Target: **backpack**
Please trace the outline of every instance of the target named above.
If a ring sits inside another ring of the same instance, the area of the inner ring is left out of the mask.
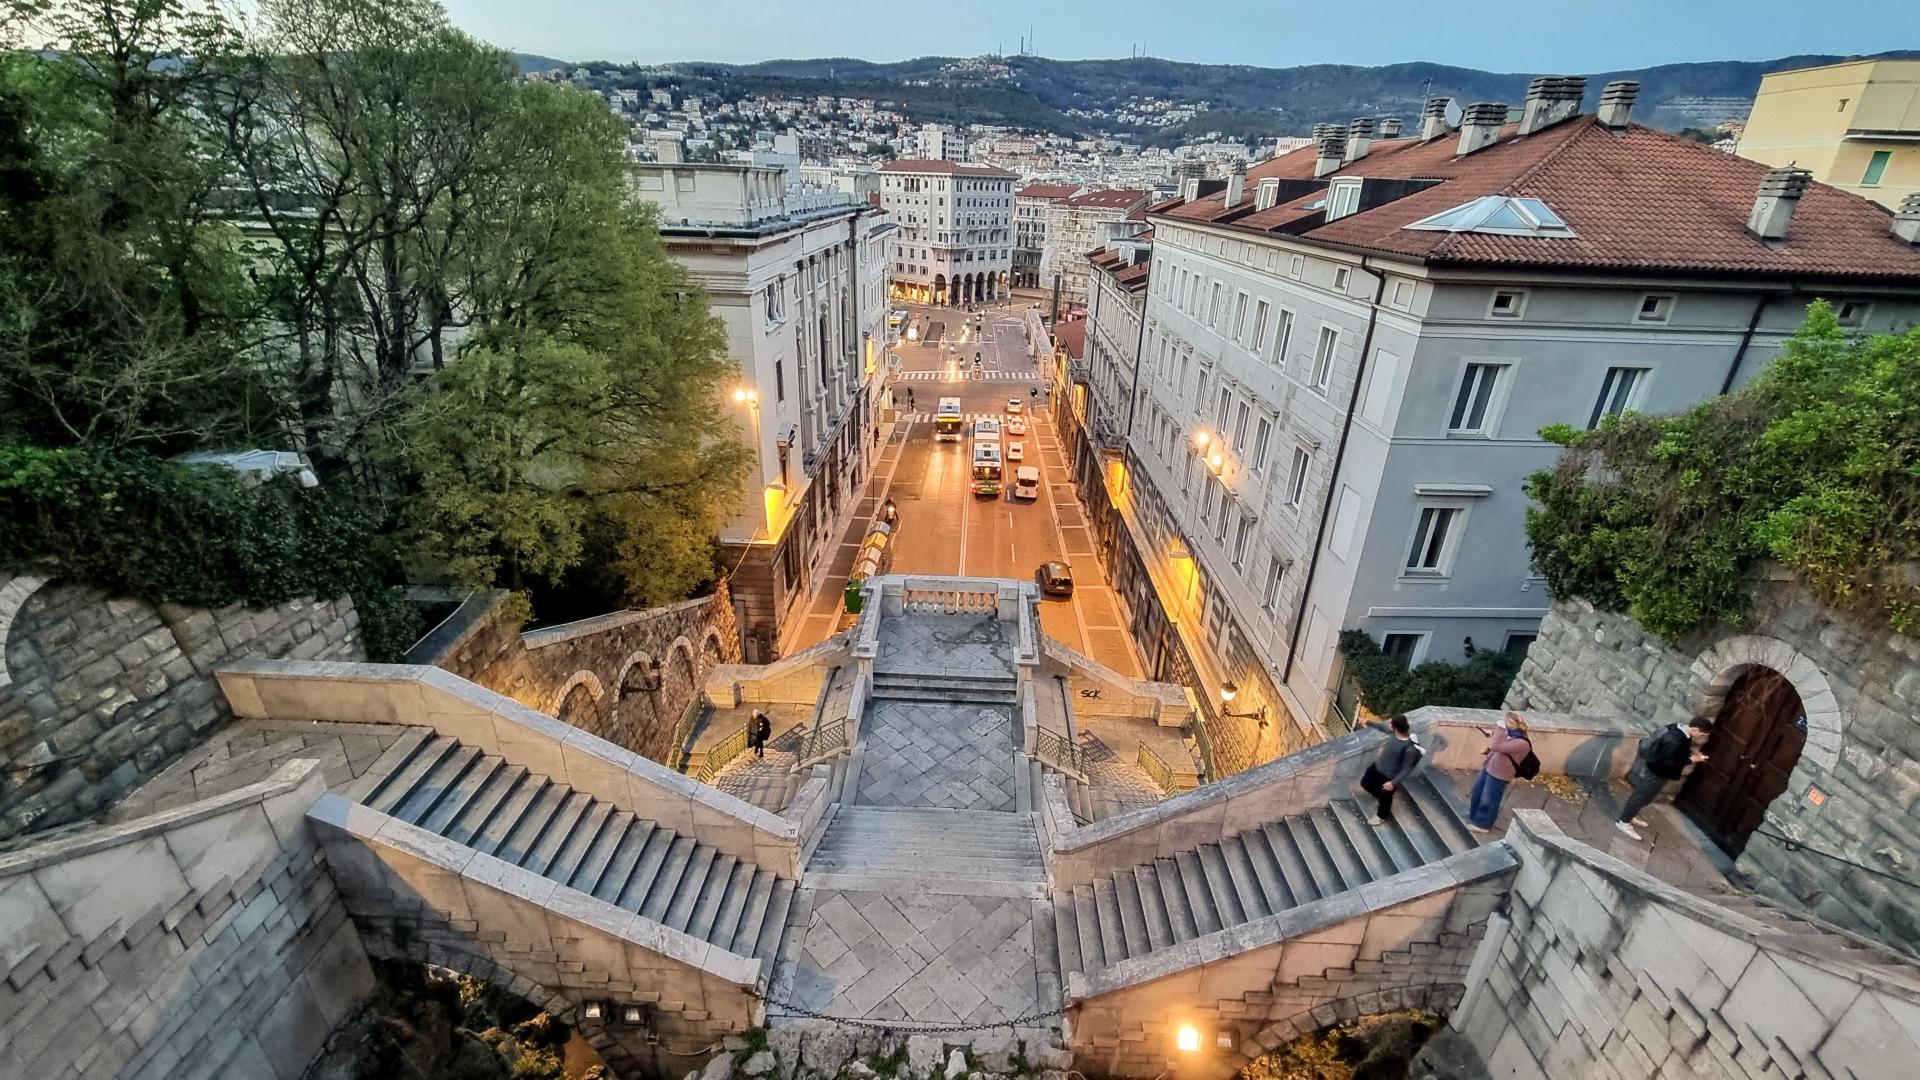
[[[1515,774],[1517,779],[1530,780],[1538,776],[1541,768],[1540,760],[1531,748],[1531,741],[1527,739],[1529,748],[1525,756],[1518,761],[1515,766]]]

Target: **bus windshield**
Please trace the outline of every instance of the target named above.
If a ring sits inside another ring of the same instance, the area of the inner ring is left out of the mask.
[[[963,435],[963,426],[964,422],[960,409],[960,401],[957,397],[941,398],[939,403],[935,423],[936,441],[960,441]]]

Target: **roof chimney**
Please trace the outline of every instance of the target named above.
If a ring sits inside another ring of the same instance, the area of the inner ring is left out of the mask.
[[[1375,120],[1371,117],[1358,117],[1353,119],[1348,127],[1345,148],[1345,158],[1350,163],[1359,160],[1367,155],[1372,139]]]
[[[1916,247],[1920,247],[1920,193],[1912,193],[1903,198],[1893,220],[1892,231],[1896,237]]]
[[[1341,168],[1346,143],[1344,131],[1336,127],[1333,132],[1324,136],[1319,140],[1318,151],[1314,167],[1314,176],[1318,178],[1327,176]]]
[[[1423,109],[1419,133],[1419,138],[1423,141],[1428,141],[1445,135],[1449,129],[1445,114],[1449,98],[1428,98]]]
[[[1631,111],[1637,97],[1639,82],[1631,80],[1621,80],[1608,83],[1602,91],[1596,115],[1599,123],[1610,129],[1621,130],[1628,128]]]
[[[1244,192],[1245,174],[1245,167],[1243,163],[1235,161],[1230,170],[1227,180],[1224,196],[1224,208],[1231,209],[1238,205],[1242,200]]]
[[[1401,137],[1403,122],[1400,117],[1386,117],[1379,120],[1378,131],[1379,137],[1383,139],[1392,139]]]
[[[1767,241],[1785,240],[1796,205],[1813,179],[1809,170],[1791,166],[1771,169],[1763,176],[1747,225],[1748,231],[1758,238]]]
[[[1576,115],[1586,87],[1586,78],[1574,76],[1543,76],[1532,79],[1525,100],[1518,134],[1524,135],[1532,133]]]
[[[1463,114],[1457,153],[1463,155],[1472,153],[1493,143],[1506,119],[1510,107],[1505,103],[1482,103],[1468,105]]]

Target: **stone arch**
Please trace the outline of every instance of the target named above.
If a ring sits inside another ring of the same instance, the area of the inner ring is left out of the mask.
[[[598,677],[593,671],[581,669],[573,673],[551,698],[547,713],[558,716],[570,693],[577,687],[585,687],[592,700],[597,703],[604,699],[605,691]]]
[[[703,636],[700,652],[700,656],[705,670],[710,671],[713,667],[725,662],[726,652],[723,639],[717,628],[708,626]]]
[[[636,650],[623,661],[612,684],[618,701],[628,696],[628,677],[637,667],[644,672],[653,659],[645,650]]]
[[[1415,1008],[1443,1014],[1451,1012],[1465,997],[1465,985],[1458,983],[1432,983],[1384,989],[1295,1010],[1283,1017],[1273,1016],[1252,1036],[1242,1038],[1230,1057],[1237,1059],[1232,1071],[1237,1072],[1253,1060],[1271,1053],[1296,1038],[1358,1017],[1408,1008]]]
[[[45,578],[24,575],[12,577],[0,585],[0,689],[10,685],[11,678],[5,655],[14,620],[28,599],[49,581]]]
[[[1723,639],[1701,652],[1693,665],[1691,695],[1702,715],[1717,716],[1733,684],[1751,667],[1764,666],[1780,673],[1798,693],[1807,720],[1807,735],[1800,766],[1795,767],[1796,782],[1789,790],[1804,791],[1802,769],[1807,763],[1829,771],[1837,765],[1842,745],[1844,728],[1848,719],[1827,677],[1820,667],[1788,642],[1762,635],[1737,635]]]

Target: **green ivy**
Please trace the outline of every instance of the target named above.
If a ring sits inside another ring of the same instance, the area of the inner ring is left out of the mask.
[[[1339,648],[1345,660],[1345,670],[1358,686],[1362,702],[1375,714],[1388,716],[1431,705],[1473,708],[1499,708],[1520,665],[1520,658],[1501,651],[1480,651],[1461,664],[1433,661],[1408,669],[1382,652],[1379,645],[1362,630],[1345,630],[1339,636]]]
[[[1536,567],[1555,597],[1583,597],[1601,608],[1628,613],[1650,631],[1675,642],[1711,625],[1742,623],[1757,564],[1771,559],[1792,567],[1829,606],[1884,617],[1899,633],[1920,633],[1920,588],[1908,569],[1920,553],[1920,328],[1899,336],[1851,337],[1819,300],[1779,358],[1747,388],[1670,417],[1624,415],[1585,433],[1557,425],[1541,435],[1567,447],[1556,467],[1530,476],[1527,531]]]
[[[88,445],[51,449],[0,442],[0,569],[83,582],[115,595],[212,609],[228,605],[269,606],[299,597],[353,597],[368,655],[375,660],[397,660],[417,637],[419,617],[413,606],[388,584],[390,571],[375,537],[380,515],[372,502],[323,487],[305,489],[286,477],[251,485],[225,469],[184,465],[137,451],[110,451]]]

